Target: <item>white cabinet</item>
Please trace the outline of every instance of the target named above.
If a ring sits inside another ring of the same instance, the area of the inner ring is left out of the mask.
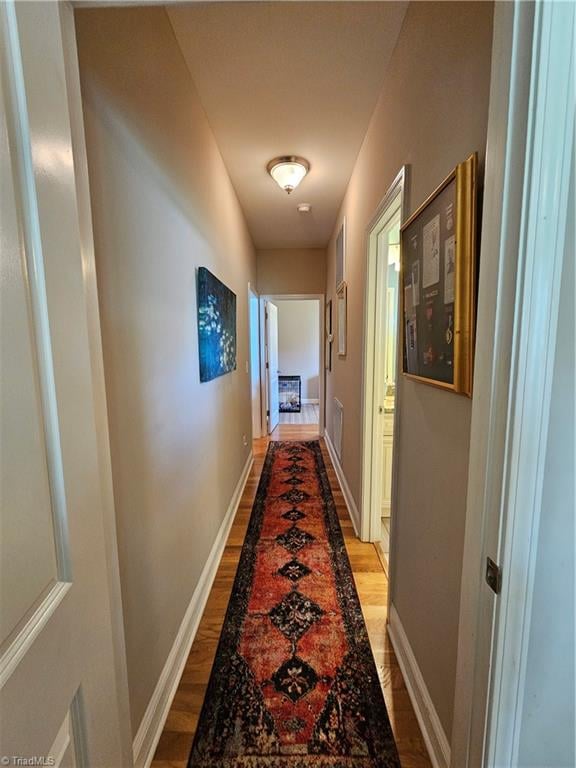
[[[393,429],[394,413],[387,408],[384,415],[383,444],[383,449],[382,453],[383,459],[383,472],[381,512],[382,517],[390,517],[391,497],[392,473],[393,437]]]

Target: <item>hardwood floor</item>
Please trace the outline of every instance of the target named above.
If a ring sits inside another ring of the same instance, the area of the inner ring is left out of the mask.
[[[318,438],[318,425],[286,425],[280,424],[270,438],[263,438],[254,442],[254,462],[203,616],[152,762],[152,768],[186,768],[187,761],[210,673],[242,546],[269,440],[301,440]],[[322,441],[322,451],[353,571],[401,761],[402,768],[432,768],[397,661],[386,632],[387,580],[374,545],[360,542],[355,535],[339,485],[326,448]]]
[[[280,412],[279,418],[281,425],[318,425],[319,421],[319,405],[314,403],[303,403],[301,406],[301,411],[297,413]]]

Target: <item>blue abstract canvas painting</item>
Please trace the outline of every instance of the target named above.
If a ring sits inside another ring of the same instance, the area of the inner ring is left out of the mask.
[[[236,369],[236,295],[220,281],[207,268],[202,267],[198,268],[197,287],[198,324],[199,345],[200,381],[206,382]]]

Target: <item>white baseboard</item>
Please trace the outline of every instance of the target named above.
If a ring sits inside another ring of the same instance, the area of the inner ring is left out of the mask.
[[[356,536],[359,536],[359,526],[360,516],[355,502],[346,479],[335,449],[329,435],[327,429],[324,434],[324,438],[344,497],[354,529]]]
[[[250,453],[239,480],[197,585],[195,589],[167,659],[134,740],[133,745],[134,768],[148,768],[152,760],[157,745],[193,641],[198,628],[241,497],[253,463],[253,455]]]
[[[395,607],[391,603],[389,615],[388,631],[413,707],[415,711],[432,764],[434,768],[449,768],[450,762],[450,745],[437,713],[399,617]]]
[[[301,403],[304,404],[319,404],[319,399],[317,398],[301,398]]]

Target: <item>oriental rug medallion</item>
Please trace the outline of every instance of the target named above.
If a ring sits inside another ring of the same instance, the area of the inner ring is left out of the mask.
[[[400,764],[328,479],[319,442],[271,442],[266,457],[189,762],[188,768],[399,768]]]

